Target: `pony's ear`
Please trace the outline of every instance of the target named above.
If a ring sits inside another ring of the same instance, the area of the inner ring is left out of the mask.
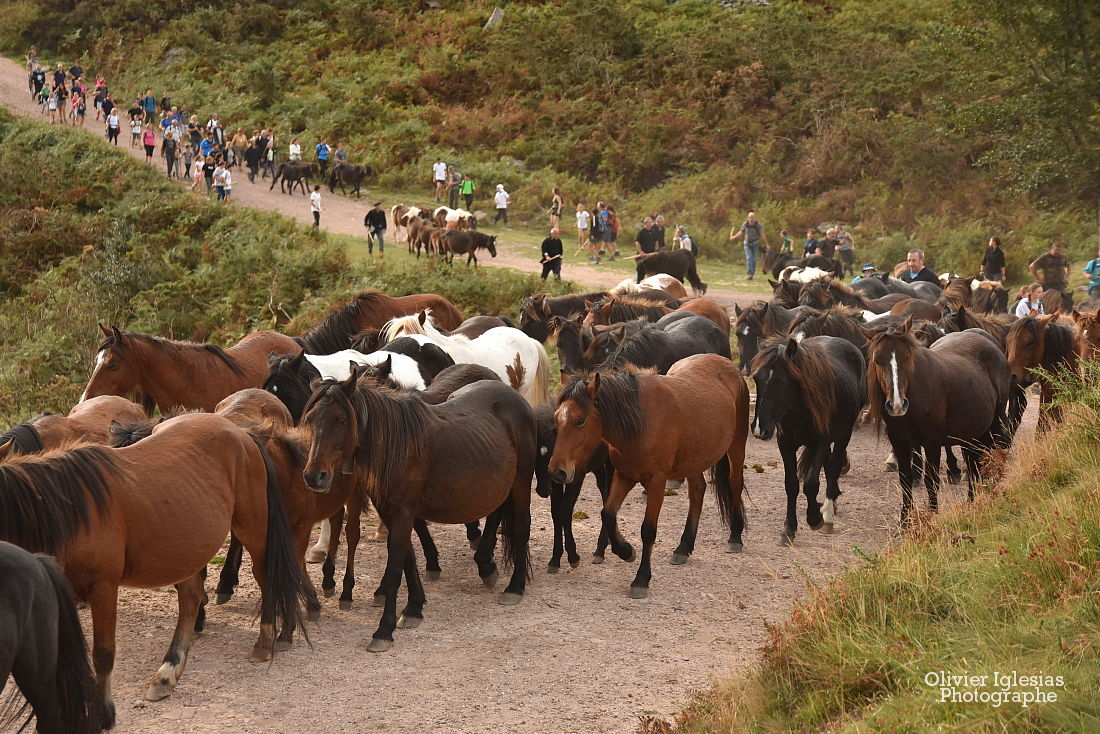
[[[112,331],[108,328],[103,325],[104,324],[99,323],[98,326],[104,336],[108,337],[112,336]]]
[[[10,455],[12,450],[14,447],[14,438],[11,438],[0,445],[0,461],[4,460]]]
[[[863,335],[865,339],[869,342],[878,334],[878,331],[862,326],[857,327]]]
[[[735,316],[740,316],[742,312],[742,310],[739,305],[735,302]]]
[[[574,375],[570,372],[564,369],[560,369],[559,377],[561,386],[566,387],[570,385],[576,381]]]
[[[1086,320],[1088,318],[1076,309],[1074,309],[1069,313],[1074,323],[1080,323]]]
[[[116,326],[112,325],[111,327],[111,334],[115,339],[120,344],[124,342],[124,338],[122,333]]]
[[[418,316],[418,321],[422,326],[426,323],[427,317],[427,310],[420,312]]]
[[[794,338],[789,338],[785,351],[786,357],[790,360],[794,360],[798,352],[798,340]]]
[[[296,368],[302,364],[305,360],[305,351],[304,349],[296,355],[291,358],[291,365]]]
[[[905,335],[903,334],[908,334],[911,332],[914,318],[913,314],[909,314],[899,327],[899,333]]]
[[[594,302],[588,299],[583,299],[584,307],[584,311],[590,311],[594,304]]]
[[[351,372],[348,379],[343,382],[339,383],[341,388],[344,393],[350,396],[355,390],[358,377],[358,365],[354,363],[351,363]]]
[[[547,302],[544,295],[538,302],[538,307],[540,307],[542,311],[545,316],[550,317],[552,314],[550,306]]]
[[[1061,308],[1059,307],[1051,313],[1044,316],[1039,317],[1044,323],[1048,323],[1054,320],[1061,315]]]
[[[594,405],[598,406],[598,395],[601,378],[600,373],[596,372],[587,386],[587,392]]]
[[[772,279],[768,279],[768,284],[772,287],[773,291],[778,289],[781,285],[781,283],[773,280]]]
[[[393,354],[388,354],[384,364],[386,374],[392,374],[392,366]]]

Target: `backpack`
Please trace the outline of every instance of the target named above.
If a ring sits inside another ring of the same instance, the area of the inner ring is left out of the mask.
[[[700,252],[700,248],[696,242],[695,238],[689,235],[688,237],[690,244],[690,251],[694,257],[698,257]]]

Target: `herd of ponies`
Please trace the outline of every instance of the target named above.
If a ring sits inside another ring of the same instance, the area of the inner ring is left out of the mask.
[[[366,291],[297,337],[262,330],[225,349],[104,326],[87,387],[68,415],[41,414],[0,436],[0,678],[14,679],[40,732],[88,733],[112,727],[116,716],[111,692],[118,587],[175,587],[180,611],[170,644],[145,693],[149,701],[168,697],[180,680],[195,633],[205,627],[207,563],[231,540],[213,600],[219,605],[233,596],[245,550],[262,599],[252,660],[267,661],[321,614],[319,596],[304,561],[322,561],[321,596],[336,595],[336,553],[342,529],[347,553],[338,603],[352,605],[360,516],[370,502],[378,512],[388,557],[372,602],[383,610],[367,649],[386,652],[396,632],[424,622],[424,584],[442,573],[432,525],[464,524],[479,578],[491,589],[507,574],[499,603],[518,604],[530,575],[531,490],[550,501],[555,536],[547,572],[581,563],[572,530],[573,511],[585,476],[592,473],[603,499],[600,536],[591,561],[603,562],[606,550],[638,565],[628,595],[645,598],[652,580],[652,557],[666,482],[687,482],[690,509],[670,563],[685,564],[694,550],[708,474],[728,533],[726,552],[739,553],[745,541],[744,464],[747,436],[778,442],[787,501],[780,543],[795,543],[801,490],[808,528],[832,532],[853,428],[864,419],[885,429],[902,492],[900,522],[909,522],[913,485],[923,477],[931,510],[936,509],[942,456],[951,482],[966,478],[970,498],[987,470],[984,453],[1009,447],[1024,411],[1027,386],[1039,381],[1041,430],[1060,419],[1048,374],[1100,355],[1100,322],[1095,312],[1011,318],[992,289],[966,278],[947,277],[942,288],[876,276],[849,286],[831,276],[829,263],[779,263],[772,297],[730,312],[712,300],[688,297],[684,280],[701,296],[693,258],[687,251],[669,269],[604,292],[523,298],[518,326],[505,316],[464,317],[453,303],[433,293],[395,297]],[[622,534],[616,517],[627,495],[639,483],[647,493],[639,552]],[[90,660],[74,603],[89,604],[93,628]],[[444,252],[458,253],[444,222],[427,233]],[[547,343],[557,349],[561,375],[551,376]],[[397,594],[403,578],[408,596],[399,611]],[[425,561],[422,569],[412,542],[414,532]],[[309,547],[317,523],[323,523],[320,541]]]

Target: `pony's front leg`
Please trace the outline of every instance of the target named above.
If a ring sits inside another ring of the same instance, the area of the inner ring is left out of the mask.
[[[176,628],[169,648],[164,657],[163,662],[146,691],[145,698],[150,701],[163,699],[172,693],[185,667],[189,650],[193,640],[193,629],[204,592],[201,574],[196,575],[175,585],[179,610]]]
[[[426,594],[420,579],[414,548],[410,545],[404,564],[404,572],[408,594],[408,601],[397,622],[397,628],[410,629],[419,627],[423,619],[423,608],[426,601]]]
[[[496,530],[500,524],[502,508],[492,512],[486,519],[485,529],[480,538],[474,554],[474,561],[477,566],[479,576],[486,588],[493,588],[499,579],[499,573],[493,558],[496,542]]]
[[[331,520],[326,519],[321,522],[319,537],[316,543],[307,551],[306,560],[307,563],[319,563],[324,561],[327,555],[329,545],[332,534],[332,525]]]
[[[797,444],[780,436],[777,443],[783,461],[784,473],[784,486],[786,497],[786,507],[785,520],[779,541],[780,546],[791,546],[797,531],[797,499],[799,491],[799,483],[797,469]]]
[[[846,451],[848,443],[848,437],[835,442],[825,466],[826,488],[826,499],[823,509],[823,523],[821,527],[821,532],[828,534],[832,533],[837,512],[836,502],[841,493],[839,486],[839,478],[844,472],[849,463]]]
[[[391,513],[388,518],[390,531],[387,543],[388,554],[386,567],[381,584],[385,596],[384,607],[379,625],[367,649],[372,652],[383,652],[389,650],[393,641],[393,632],[397,624],[396,602],[402,573],[404,569],[406,557],[410,549],[413,517],[406,509]]]
[[[335,560],[338,547],[340,533],[343,528],[345,509],[342,505],[327,521],[330,525],[330,531],[332,527],[336,527],[336,532],[330,532],[326,555],[322,567],[322,595],[327,598],[334,595],[335,587]]]
[[[633,481],[624,478],[616,472],[613,476],[610,491],[601,513],[602,527],[608,538],[613,552],[622,559],[628,562],[634,560],[635,555],[634,548],[623,537],[617,526],[617,515],[625,498],[634,485]],[[663,485],[660,490],[663,498]]]
[[[807,499],[807,507],[806,516],[807,524],[813,531],[822,528],[823,521],[821,510],[821,504],[817,498],[820,486],[820,476],[823,465],[829,457],[829,444],[827,440],[822,440],[806,447],[804,451],[809,452],[809,456],[804,456],[803,461],[805,468],[803,483],[803,492]]]
[[[573,515],[578,497],[583,483],[583,476],[575,479],[572,483],[564,487],[563,506],[562,504],[563,538],[564,548],[569,565],[573,568],[578,568],[580,561],[580,557],[577,551],[572,525]]]
[[[437,547],[431,535],[426,522],[419,518],[413,522],[413,528],[420,542],[425,555],[426,575],[429,580],[437,580],[441,574],[441,568],[439,564],[439,555]]]
[[[465,523],[468,544],[471,550],[476,550],[481,536],[481,530],[479,522]]]
[[[671,565],[683,565],[694,550],[706,487],[706,482],[702,475],[687,477],[689,493],[689,509],[683,533],[679,544],[673,553],[670,561]]]
[[[900,521],[903,528],[909,525],[909,517],[912,505],[913,459],[913,453],[908,446],[904,446],[900,451],[896,446],[894,451],[898,467],[898,476],[902,494],[902,504]]]
[[[629,594],[631,598],[640,599],[646,597],[651,579],[651,559],[653,546],[655,542],[660,511],[663,504],[665,483],[668,478],[662,478],[643,483],[647,492],[645,513],[641,526],[641,535],[643,546],[640,564],[635,578],[632,582]]]
[[[962,479],[962,473],[952,447],[948,446],[944,450],[947,467],[947,478],[949,483],[955,485],[960,483]]]
[[[504,522],[505,538],[505,550],[511,552],[511,561],[513,569],[511,579],[499,598],[499,602],[504,605],[514,605],[520,602],[525,591],[529,562],[529,547],[531,523],[530,504],[530,485],[534,467],[528,467],[525,472],[521,465],[511,489],[509,499],[502,508],[504,512],[511,512],[511,517],[508,522]]]
[[[363,497],[361,493],[356,493],[349,498],[347,506],[347,521],[345,527],[345,536],[347,547],[347,556],[341,596],[339,602],[339,608],[343,610],[351,609],[352,598],[352,590],[355,584],[355,554],[361,535],[360,519],[363,506]]]
[[[565,526],[567,522],[564,515],[566,501],[565,494],[567,490],[566,486],[551,481],[550,498],[551,512],[554,531],[554,535],[552,555],[547,567],[547,573],[556,573],[560,570],[561,560],[564,553]]]
[[[90,605],[92,614],[93,630],[92,661],[96,676],[96,694],[101,703],[99,723],[103,729],[111,729],[115,723],[115,707],[111,690],[111,681],[116,649],[117,599],[117,586],[102,582],[93,586],[89,592],[78,596]]]
[[[614,473],[614,469],[609,460],[607,460],[593,472],[596,478],[596,483],[601,495],[602,504],[605,504],[610,494],[610,488]],[[606,528],[601,523],[601,527],[597,543],[597,547],[593,554],[592,563],[599,564],[604,563],[605,551],[609,544],[609,539]]]

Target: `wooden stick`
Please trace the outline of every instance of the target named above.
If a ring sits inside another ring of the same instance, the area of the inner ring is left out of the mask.
[[[628,256],[624,256],[619,259],[637,259],[644,256],[645,255],[651,253],[639,253],[634,255]]]
[[[556,259],[558,259],[562,257],[563,256],[559,254],[545,259],[539,262],[547,263],[545,262],[550,262]]]

